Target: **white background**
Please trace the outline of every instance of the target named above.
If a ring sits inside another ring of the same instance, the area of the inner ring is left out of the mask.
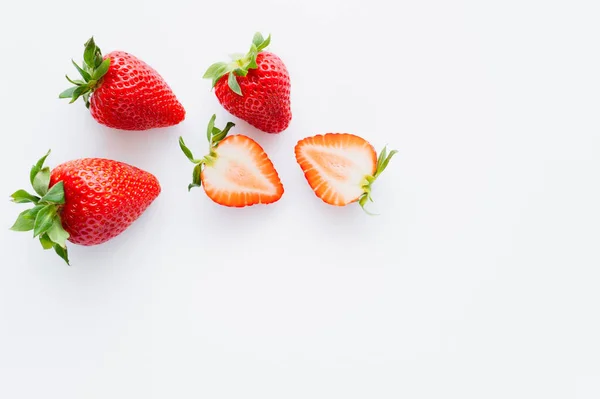
[[[95,247],[70,246],[72,268],[24,234],[7,231],[22,207],[1,201],[0,332],[0,399],[210,398],[600,398],[600,178],[600,34],[598,1],[324,1],[133,2],[106,0],[98,2],[64,1],[6,1],[0,14],[0,107],[2,188],[6,197],[18,188],[27,188],[29,166],[51,147],[50,166],[81,157],[101,156],[128,162],[156,174],[164,192],[131,228],[109,243]],[[219,105],[202,73],[211,63],[247,49],[256,30],[273,34],[271,49],[287,63],[292,79],[293,123],[281,135],[266,135],[237,120],[234,132],[250,135],[263,145],[277,167],[287,192],[278,204],[239,210],[215,206],[200,189],[187,194],[192,167],[177,147],[180,134],[198,154],[206,148],[204,133],[209,116],[216,111],[220,125],[231,119]],[[187,119],[177,127],[145,132],[119,132],[97,124],[82,105],[56,99],[68,85],[63,74],[76,75],[69,59],[82,60],[83,43],[93,34],[103,51],[125,50],[145,60],[162,74],[187,109]],[[382,216],[368,218],[357,205],[339,209],[322,204],[311,191],[293,157],[293,145],[304,136],[335,131],[361,134],[379,149],[387,143],[401,151],[375,185],[373,210]]]

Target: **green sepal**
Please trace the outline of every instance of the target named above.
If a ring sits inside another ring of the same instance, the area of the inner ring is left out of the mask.
[[[35,177],[40,170],[41,170],[46,159],[50,154],[52,150],[48,150],[48,152],[41,158],[40,158],[32,168],[30,172],[30,183],[33,184]]]
[[[207,126],[207,139],[209,142],[209,147],[212,143],[212,138],[214,127],[214,123],[216,119],[216,114],[213,114],[211,117]]]
[[[223,130],[217,129],[219,128],[214,128],[213,134],[211,142],[212,145],[215,146],[226,137],[232,127],[236,125],[232,122],[228,122]]]
[[[226,137],[230,130],[235,124],[231,122],[227,123],[224,129],[220,129],[215,126],[216,114],[213,114],[207,126],[207,131],[206,133],[209,144],[209,154],[200,159],[195,159],[191,151],[186,145],[182,137],[179,137],[179,146],[189,161],[195,164],[192,176],[192,182],[188,186],[188,191],[195,187],[201,187],[202,183],[202,179],[201,177],[203,168],[212,165],[218,157],[215,150],[220,142]]]
[[[87,72],[82,69],[74,60],[71,60],[73,64],[85,82],[87,82],[91,80],[91,75]]]
[[[102,62],[93,73],[91,79],[95,81],[99,80],[101,78],[107,73],[111,63],[111,60],[112,59],[108,58],[102,61]]]
[[[65,200],[64,191],[64,183],[61,181],[51,187],[47,192],[41,199],[42,203],[43,202],[58,204],[64,204]]]
[[[372,185],[383,171],[386,169],[390,161],[394,155],[399,151],[393,150],[388,153],[387,150],[387,145],[380,153],[377,159],[376,169],[373,175],[368,175],[364,177],[364,181],[362,186],[363,194],[359,197],[358,202],[361,207],[367,214],[371,215],[375,215],[367,210],[365,207],[368,201],[373,202],[371,195],[371,187]]]
[[[257,61],[257,55],[269,45],[271,40],[270,34],[265,40],[259,31],[254,36],[250,49],[246,54],[242,55],[237,54],[233,55],[231,63],[218,62],[211,65],[202,77],[211,80],[213,89],[221,78],[228,74],[227,82],[230,89],[235,93],[241,96],[243,95],[237,77],[245,77],[250,69],[254,69],[258,68]]]
[[[34,226],[34,222],[35,218],[32,219],[30,216],[30,210],[26,210],[21,212],[16,220],[10,230],[17,231],[28,231],[33,230]]]
[[[52,248],[53,248],[54,244],[47,234],[46,233],[41,235],[40,234],[39,239],[41,244],[44,250],[48,250]]]
[[[233,70],[232,72],[229,73],[228,80],[228,85],[233,92],[241,96],[243,95],[235,74]]]
[[[61,93],[59,94],[59,98],[62,99],[68,98],[72,98],[75,90],[79,87],[76,86],[74,86],[67,89]]]
[[[57,255],[59,255],[70,267],[70,263],[68,257],[68,252],[67,248],[64,248],[57,244],[56,245],[55,243],[53,247]]]
[[[60,210],[65,201],[64,184],[61,180],[49,188],[50,176],[50,168],[44,167],[44,163],[50,152],[49,150],[32,168],[30,172],[30,181],[35,190],[41,197],[33,195],[24,190],[18,190],[11,195],[11,200],[16,203],[33,203],[33,207],[21,212],[11,228],[14,231],[33,231],[33,236],[38,237],[41,244],[44,249],[54,248],[55,252],[69,264],[66,246],[66,242],[70,234],[63,228],[60,216]]]
[[[75,102],[78,98],[82,97],[86,105],[89,109],[89,98],[91,93],[101,84],[101,80],[108,71],[110,67],[111,59],[103,59],[100,48],[96,46],[92,36],[85,44],[84,57],[84,64],[80,66],[72,60],[73,64],[82,78],[82,80],[73,80],[66,75],[67,80],[74,86],[66,90],[59,94],[59,98],[69,98],[71,103]]]
[[[192,181],[193,182],[188,185],[188,191],[195,187],[201,187],[202,181],[201,182],[201,177],[202,167],[204,163],[202,162],[196,165],[193,170]]]
[[[47,193],[50,181],[50,170],[48,167],[44,167],[37,173],[34,179],[33,183],[33,187],[35,191],[38,195],[43,196]]]
[[[41,234],[48,232],[53,225],[54,217],[56,214],[56,205],[50,204],[43,207],[38,213],[35,220],[34,225],[34,238]]]
[[[95,43],[93,36],[83,45],[85,46],[84,53],[84,61],[87,66],[98,66],[102,58],[102,54],[100,49]],[[100,61],[98,61],[98,57],[100,57]]]
[[[387,150],[387,145],[381,152],[378,158],[376,171],[373,178],[377,178],[387,167],[390,161],[394,155],[398,153],[398,151],[396,150],[391,150],[388,155]]]
[[[40,197],[31,194],[26,191],[22,189],[15,192],[10,196],[12,201],[16,203],[32,203],[37,204],[37,203],[40,199]]]
[[[56,244],[60,245],[62,248],[66,248],[66,241],[71,235],[63,228],[60,217],[56,214],[50,228],[47,232],[49,239]]]

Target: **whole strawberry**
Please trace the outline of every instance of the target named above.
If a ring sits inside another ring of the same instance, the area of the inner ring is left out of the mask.
[[[96,46],[93,37],[85,44],[83,68],[74,63],[83,80],[71,80],[67,75],[67,80],[75,85],[60,94],[59,98],[71,98],[71,104],[81,96],[95,119],[100,123],[113,128],[128,130],[144,130],[175,125],[184,120],[186,112],[170,88],[160,75],[151,67],[134,56],[125,52],[119,51],[112,52],[103,57],[100,48]]]
[[[11,229],[17,231],[33,231],[34,237],[38,237],[44,249],[52,248],[69,264],[65,240],[85,246],[101,244],[120,234],[141,215],[159,194],[161,190],[158,180],[151,174],[127,164],[107,159],[93,158],[78,159],[61,164],[52,170],[43,165],[50,151],[31,168],[30,181],[37,195],[30,194],[24,190],[19,190],[12,194],[11,199],[17,203],[32,203],[34,207],[21,213]]]
[[[260,33],[255,33],[250,51],[245,55],[234,59],[231,63],[219,62],[210,66],[204,75],[204,78],[211,79],[218,99],[224,108],[233,115],[247,122],[260,130],[269,133],[280,133],[288,127],[292,117],[290,102],[290,80],[288,72],[282,60],[276,55],[270,52],[262,51],[270,44],[270,35],[265,40]]]

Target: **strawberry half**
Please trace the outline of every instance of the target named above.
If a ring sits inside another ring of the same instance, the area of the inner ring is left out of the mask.
[[[328,133],[324,135],[318,135],[300,140],[295,147],[296,160],[302,169],[309,184],[317,196],[326,203],[337,206],[343,206],[357,201],[364,210],[368,200],[372,201],[371,194],[371,185],[385,169],[393,156],[398,151],[394,150],[388,153],[385,147],[378,157],[372,145],[362,138],[355,135],[344,133]]]
[[[113,128],[128,130],[144,130],[175,125],[184,120],[185,116],[185,110],[163,78],[151,67],[134,56],[125,52],[119,51],[112,52],[104,57],[92,38],[85,45],[83,68],[72,61],[83,80],[72,80],[67,75],[67,80],[75,85],[60,94],[58,98],[69,98],[71,103],[82,97],[86,105],[90,110],[92,117],[100,123]]]
[[[217,115],[213,115],[208,125],[207,136],[209,143],[209,154],[200,159],[195,159],[181,137],[179,143],[182,150],[188,159],[196,165],[193,171],[193,180],[188,189],[203,186],[208,197],[218,204],[230,207],[243,207],[258,204],[269,204],[278,201],[284,193],[284,188],[272,163],[260,145],[250,138],[243,135],[235,135],[227,137],[229,130],[235,125],[229,121],[223,131],[213,126]]]
[[[280,133],[288,127],[292,117],[290,102],[290,80],[288,72],[282,60],[276,55],[270,52],[262,51],[270,44],[270,35],[265,40],[260,33],[256,33],[249,51],[246,55],[236,56],[231,63],[219,62],[210,66],[203,77],[212,80],[212,84],[219,101],[225,109],[233,115],[247,122],[262,131],[269,133]]]
[[[11,229],[15,231],[33,231],[34,237],[38,237],[44,249],[52,249],[69,264],[66,244],[67,239],[73,243],[87,246],[101,244],[120,234],[141,215],[159,194],[161,190],[158,180],[151,174],[127,164],[107,159],[93,158],[78,159],[61,164],[51,171],[49,167],[43,166],[50,151],[31,168],[30,181],[37,195],[33,195],[24,190],[19,190],[12,194],[12,201],[18,203],[33,203],[33,208],[23,211],[19,216]]]

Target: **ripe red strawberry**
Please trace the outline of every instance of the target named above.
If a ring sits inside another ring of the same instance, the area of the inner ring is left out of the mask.
[[[185,116],[185,111],[170,88],[160,75],[151,67],[131,54],[120,51],[111,52],[104,57],[92,38],[85,45],[83,68],[72,61],[84,80],[72,80],[67,76],[68,81],[75,85],[60,94],[59,98],[70,98],[72,103],[82,96],[94,119],[100,123],[113,128],[128,130],[144,130],[175,125],[184,120]]]
[[[195,159],[180,136],[179,143],[182,150],[191,162],[195,164],[192,183],[188,186],[188,190],[203,185],[206,193],[215,203],[230,207],[243,207],[258,204],[268,204],[278,201],[284,193],[284,188],[272,163],[260,145],[250,138],[243,135],[237,135],[226,137],[230,129],[235,125],[229,121],[223,131],[214,126],[216,115],[213,115],[208,125],[207,136],[209,143],[209,154],[200,159]]]
[[[30,173],[30,180],[37,195],[32,195],[23,190],[19,190],[10,196],[15,203],[33,203],[34,207],[21,213],[11,229],[17,231],[34,231],[34,237],[38,237],[44,249],[52,248],[69,264],[66,246],[67,239],[73,243],[86,246],[101,244],[120,234],[134,221],[140,216],[159,194],[161,190],[158,180],[151,174],[127,164],[107,159],[93,158],[78,159],[64,163],[51,170],[43,165],[50,151],[34,165]]]
[[[300,140],[295,147],[296,160],[302,169],[309,184],[317,196],[326,203],[338,206],[344,206],[357,200],[364,210],[368,200],[372,200],[370,193],[372,184],[384,170],[397,150],[388,153],[385,147],[378,157],[372,145],[362,138],[351,134],[341,133],[330,133],[323,135],[318,135]]]
[[[290,105],[290,80],[288,72],[283,62],[277,55],[262,50],[270,44],[270,36],[264,39],[260,33],[256,33],[250,50],[246,55],[234,59],[232,63],[219,62],[210,66],[203,77],[211,80],[218,99],[225,109],[233,115],[247,122],[262,131],[269,133],[280,133],[288,127],[292,117]]]

